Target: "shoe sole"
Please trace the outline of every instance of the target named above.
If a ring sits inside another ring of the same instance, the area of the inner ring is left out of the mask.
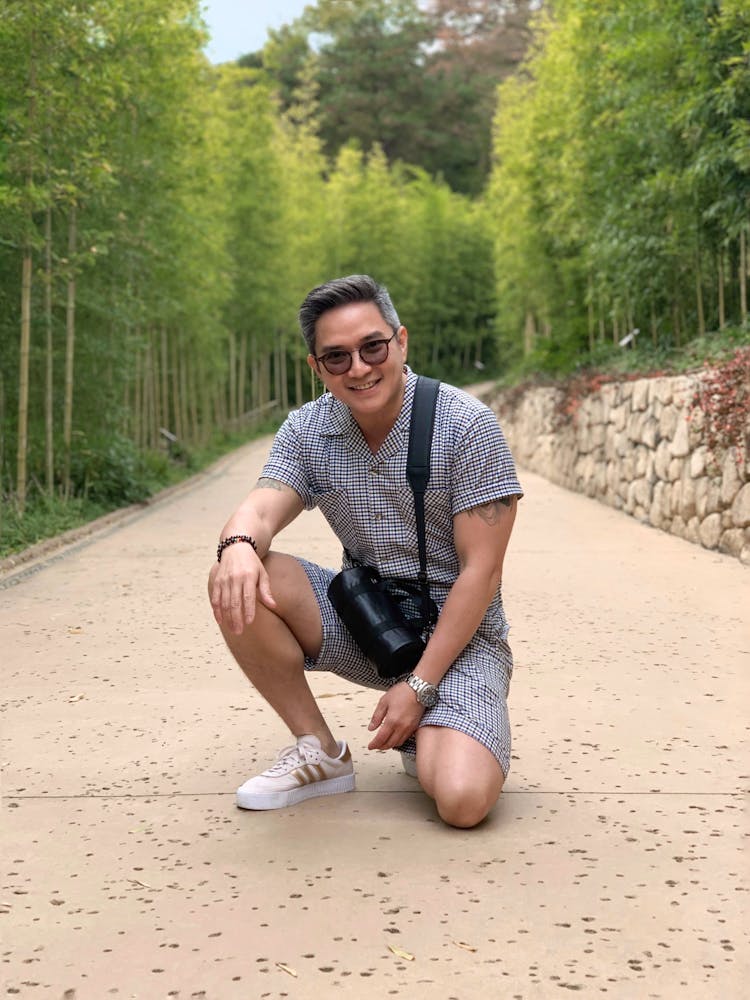
[[[314,782],[294,789],[273,793],[244,793],[240,789],[236,796],[236,803],[239,808],[251,810],[271,810],[296,804],[309,798],[355,791],[355,777],[353,773],[335,778]]]

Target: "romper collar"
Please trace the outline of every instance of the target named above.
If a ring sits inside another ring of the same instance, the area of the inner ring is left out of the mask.
[[[326,437],[343,436],[353,450],[359,451],[363,447],[370,453],[360,429],[348,407],[329,393],[326,393],[327,414],[321,434]],[[386,458],[400,451],[407,441],[412,407],[417,376],[409,367],[405,366],[407,376],[402,408],[400,413],[378,452],[379,457]]]

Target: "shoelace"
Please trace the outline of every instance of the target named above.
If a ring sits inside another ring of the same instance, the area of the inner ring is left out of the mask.
[[[285,774],[297,767],[306,763],[307,759],[303,752],[304,746],[295,745],[284,748],[280,751],[277,762],[264,772],[269,775],[274,774]]]

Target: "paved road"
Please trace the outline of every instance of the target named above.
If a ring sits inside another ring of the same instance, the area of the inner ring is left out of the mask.
[[[516,660],[511,705],[515,736],[513,773],[491,818],[475,832],[442,827],[416,783],[401,773],[397,755],[368,753],[365,728],[374,696],[323,676],[313,681],[331,717],[351,743],[358,769],[358,792],[276,813],[242,813],[233,806],[233,789],[288,741],[283,729],[263,708],[218,640],[204,595],[204,580],[222,521],[256,478],[269,441],[249,445],[169,499],[15,577],[0,579],[4,789],[1,908],[3,993],[26,998],[316,998],[334,995],[472,1000],[558,997],[569,991],[619,998],[745,998],[748,983],[746,812],[750,574],[737,561],[656,532],[606,507],[524,474],[526,492],[508,558],[505,588]],[[279,546],[336,565],[339,548],[317,514],[305,514],[286,531]]]

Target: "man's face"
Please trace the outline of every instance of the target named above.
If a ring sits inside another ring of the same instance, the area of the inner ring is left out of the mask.
[[[333,351],[353,352],[351,367],[343,374],[330,374],[322,362],[317,362],[312,355],[308,355],[308,363],[316,372],[333,396],[348,406],[357,420],[373,421],[373,417],[394,420],[400,410],[403,396],[403,366],[406,359],[407,339],[406,327],[401,326],[395,336],[373,302],[344,304],[326,312],[317,320],[315,354],[319,358]],[[358,350],[371,341],[389,341],[387,356],[382,363],[372,364],[362,359]]]

